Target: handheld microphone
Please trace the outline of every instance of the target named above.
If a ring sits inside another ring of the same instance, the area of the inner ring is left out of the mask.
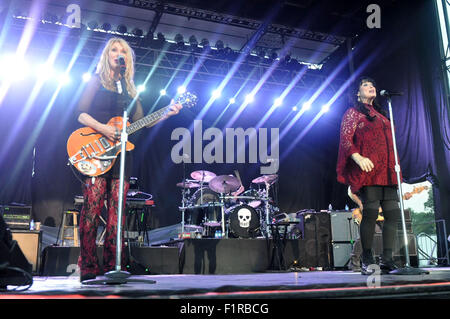
[[[396,96],[402,96],[403,94],[403,92],[398,92],[383,90],[381,90],[380,93],[381,96],[387,96],[385,97]]]
[[[125,73],[126,69],[125,57],[123,55],[119,55],[118,58],[119,65],[120,67],[120,71],[122,75]]]

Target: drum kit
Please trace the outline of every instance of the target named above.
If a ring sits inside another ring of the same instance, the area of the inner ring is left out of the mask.
[[[264,175],[253,179],[250,189],[244,191],[238,172],[236,177],[232,175],[217,175],[211,171],[199,170],[190,174],[191,179],[186,179],[175,185],[182,189],[182,202],[179,208],[182,213],[182,234],[186,233],[185,229],[195,229],[197,234],[201,233],[201,237],[208,237],[255,238],[261,236],[270,237],[270,222],[278,209],[269,195],[270,189],[278,180],[278,175]]]

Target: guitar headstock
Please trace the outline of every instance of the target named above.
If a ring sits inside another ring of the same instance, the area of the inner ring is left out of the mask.
[[[182,104],[184,108],[185,107],[190,108],[196,105],[197,103],[198,98],[194,93],[186,92],[178,96],[177,100],[176,98],[176,103]]]

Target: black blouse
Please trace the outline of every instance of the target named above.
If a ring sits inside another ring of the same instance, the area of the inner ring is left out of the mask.
[[[118,116],[123,116],[124,107],[126,108],[128,117],[130,123],[142,117],[142,108],[140,102],[134,103],[132,104],[133,99],[128,95],[124,95],[105,89],[102,85],[99,76],[95,75],[87,85],[85,93],[80,101],[78,105],[78,115],[85,112],[99,122],[105,124],[112,118]],[[100,176],[107,178],[120,178],[120,153],[110,171]],[[127,180],[131,176],[133,159],[132,154],[133,150],[126,153],[125,164],[125,179]]]

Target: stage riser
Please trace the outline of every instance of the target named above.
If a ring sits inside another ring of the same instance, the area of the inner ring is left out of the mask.
[[[139,264],[136,268],[136,264],[131,264],[133,267],[127,270],[133,275],[150,274],[179,274],[179,256],[178,249],[173,247],[132,247],[131,250],[132,255]],[[41,276],[66,276],[77,275],[77,263],[80,252],[80,247],[53,247],[49,246],[44,249],[42,259]],[[100,269],[103,269],[103,247],[97,247],[97,253]],[[124,253],[128,261],[128,249],[124,249]]]
[[[265,272],[273,265],[276,271],[279,264],[271,264],[273,242],[261,239],[187,239],[178,247],[132,247],[132,256],[142,266],[129,269],[130,273],[138,275],[145,274],[143,267],[148,268],[150,274],[223,274]],[[44,249],[42,256],[42,266],[40,274],[44,276],[67,276],[76,275],[80,247],[65,247],[49,246]],[[287,240],[283,254],[285,267],[289,267],[296,261],[299,266],[310,267],[315,265],[316,258],[308,260],[308,256],[304,240]],[[100,269],[102,266],[103,247],[97,247],[97,253]],[[128,257],[128,248],[124,252]]]
[[[278,263],[272,263],[273,247],[273,241],[262,239],[189,239],[184,241],[180,257],[180,269],[183,274],[223,274],[264,272],[268,270],[279,270]],[[314,264],[314,260],[307,258],[305,241],[301,240],[286,240],[283,256],[285,269],[291,267],[295,261],[301,266],[308,266]]]
[[[344,267],[346,262],[350,257],[351,249],[348,243],[340,243],[340,252],[335,248],[337,244],[321,247],[324,242],[307,239],[286,240],[284,244],[282,269],[279,264],[273,262],[273,240],[257,239],[186,239],[182,242],[174,243],[175,247],[132,247],[132,256],[137,261],[132,268],[127,270],[132,274],[227,274],[264,272],[269,270],[287,270],[295,264],[298,267],[322,267],[326,270],[335,267]],[[74,275],[77,268],[77,263],[80,247],[59,247],[49,246],[44,249],[41,274],[45,276],[67,276]],[[379,256],[381,249],[381,239],[376,236],[374,246],[375,255]],[[409,234],[411,257],[416,256],[414,238]],[[393,254],[399,262],[403,251],[397,248],[402,246],[397,244]],[[97,255],[102,269],[102,261],[103,247],[97,247]],[[124,252],[128,257],[128,248]]]

